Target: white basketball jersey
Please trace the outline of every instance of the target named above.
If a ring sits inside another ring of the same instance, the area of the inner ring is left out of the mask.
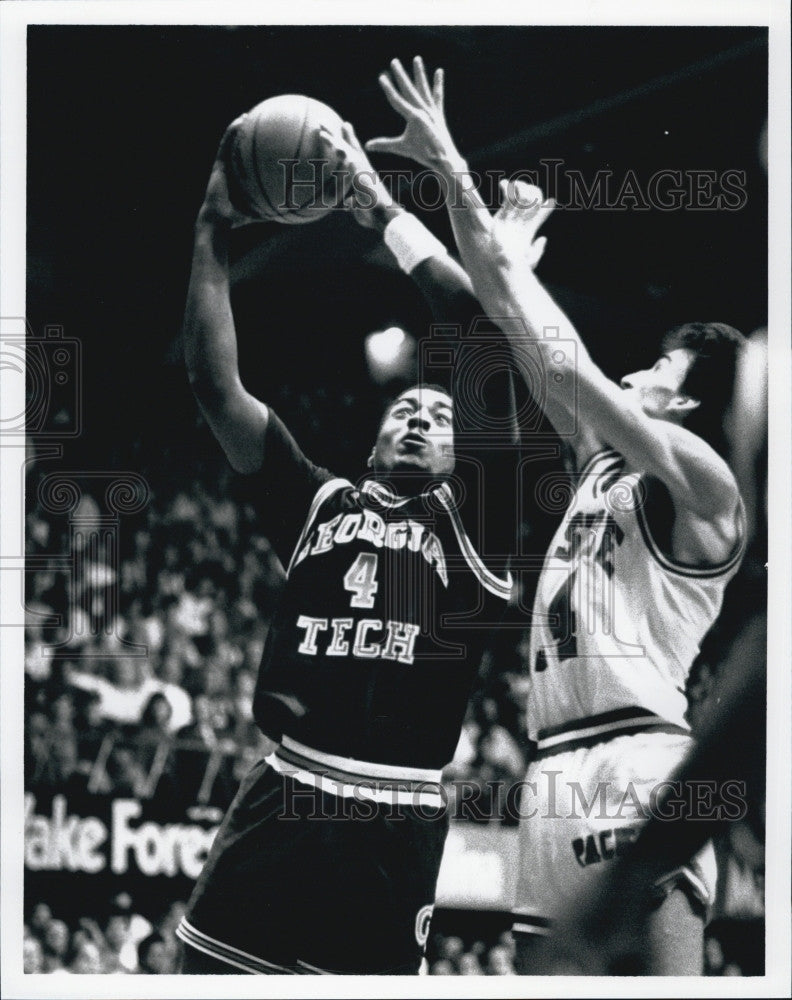
[[[701,642],[719,614],[726,585],[738,568],[743,552],[743,534],[734,556],[720,566],[697,568],[674,562],[661,552],[651,536],[643,505],[646,493],[639,473],[625,473],[624,458],[611,449],[597,453],[579,474],[579,482],[551,544],[538,583],[531,626],[531,693],[528,700],[529,735],[545,749],[569,739],[639,728],[649,722],[687,729],[685,681]],[[547,494],[557,499],[559,482],[555,480]]]

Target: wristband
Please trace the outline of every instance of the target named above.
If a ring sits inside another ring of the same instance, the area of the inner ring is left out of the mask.
[[[435,256],[447,255],[448,251],[442,242],[429,231],[417,217],[404,211],[389,222],[383,233],[384,242],[394,255],[399,266],[406,274],[410,274],[422,261]]]

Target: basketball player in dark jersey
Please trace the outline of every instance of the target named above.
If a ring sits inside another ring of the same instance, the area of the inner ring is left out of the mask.
[[[436,319],[463,330],[442,344],[452,363],[451,388],[416,384],[387,407],[363,476],[353,483],[311,463],[274,411],[244,390],[238,370],[228,259],[231,229],[244,222],[229,199],[225,158],[234,125],[220,147],[198,218],[184,329],[187,369],[200,407],[235,470],[259,482],[262,525],[287,570],[287,582],[268,635],[254,699],[255,719],[275,749],[249,772],[223,822],[178,933],[185,945],[184,972],[312,973],[417,973],[425,946],[447,825],[440,772],[453,755],[486,632],[499,621],[512,589],[506,562],[516,530],[516,427],[510,370],[491,337],[465,338],[479,309],[465,274],[421,223],[394,203],[375,175],[350,127],[325,143],[341,154],[356,185],[346,204],[359,223],[380,230],[398,262],[424,292]],[[462,367],[475,378],[482,401],[461,403],[452,384]]]

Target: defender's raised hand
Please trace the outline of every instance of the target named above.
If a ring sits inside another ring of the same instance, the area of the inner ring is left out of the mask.
[[[398,59],[392,60],[389,73],[380,74],[379,82],[389,103],[406,121],[405,131],[400,136],[389,138],[375,138],[366,143],[366,149],[370,152],[386,152],[408,157],[429,168],[434,168],[457,157],[458,153],[447,126],[444,111],[444,74],[442,69],[435,70],[431,87],[421,57],[417,55],[413,61],[413,79],[411,79]]]
[[[493,249],[503,263],[514,269],[527,268],[533,270],[541,258],[547,242],[546,237],[537,237],[537,232],[555,207],[553,199],[545,199],[541,189],[522,181],[504,181],[500,183],[502,203],[492,220],[491,234]]]

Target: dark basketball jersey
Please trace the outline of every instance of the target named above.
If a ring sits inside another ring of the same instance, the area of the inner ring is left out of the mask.
[[[342,757],[413,768],[441,768],[452,758],[487,630],[499,622],[511,592],[511,579],[501,565],[498,572],[487,567],[470,538],[456,500],[453,480],[414,496],[399,496],[387,485],[371,478],[354,485],[308,463],[276,416],[271,414],[267,445],[267,474],[280,503],[280,513],[272,515],[288,579],[268,635],[254,701],[255,718],[266,735],[278,741],[285,736],[312,748]],[[488,491],[484,491],[477,527],[486,533]],[[493,515],[503,520],[504,510],[493,498]]]

